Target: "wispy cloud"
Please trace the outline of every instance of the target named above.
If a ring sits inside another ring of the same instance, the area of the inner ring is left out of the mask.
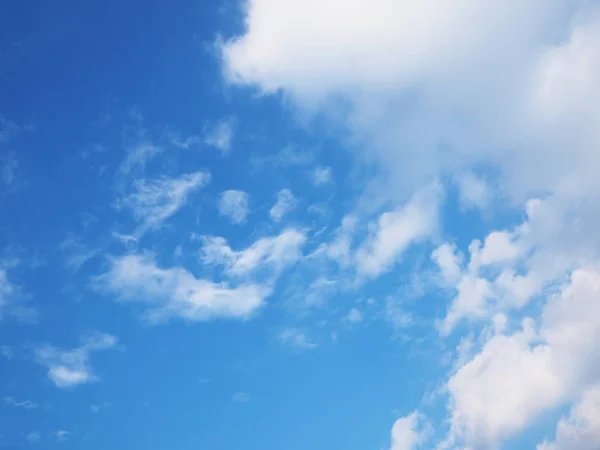
[[[240,224],[245,222],[249,211],[249,197],[246,192],[237,190],[228,190],[223,192],[220,196],[218,205],[219,213],[223,216],[229,217],[233,223]]]
[[[331,167],[316,167],[312,173],[312,181],[315,186],[320,186],[332,182],[332,172]]]
[[[41,442],[41,435],[40,433],[36,431],[37,432],[31,432],[27,434],[26,438],[29,443],[33,444],[37,444]]]
[[[239,319],[247,319],[264,305],[264,300],[272,292],[269,287],[250,282],[232,287],[223,282],[217,283],[204,279],[197,278],[184,267],[177,266],[164,269],[158,266],[153,254],[144,253],[115,257],[110,260],[111,267],[108,272],[96,278],[95,282],[96,286],[108,292],[115,294],[120,301],[141,302],[147,304],[146,318],[152,323],[162,322],[174,317],[178,317],[193,321],[206,321],[220,318]]]
[[[313,349],[318,347],[318,345],[310,340],[304,332],[298,329],[294,328],[286,328],[280,333],[278,337],[281,343],[299,348],[306,349]]]
[[[298,201],[289,189],[283,189],[278,192],[276,202],[270,210],[269,215],[273,221],[278,222],[282,220],[284,216],[288,214],[291,211],[296,208]]]
[[[90,363],[90,358],[92,353],[115,348],[118,342],[117,338],[111,335],[102,333],[94,333],[82,338],[82,346],[69,350],[61,349],[49,344],[42,345],[36,349],[35,355],[38,363],[47,368],[47,374],[49,379],[59,388],[70,388],[100,380],[95,374]]]
[[[161,178],[150,180],[141,179],[134,182],[133,192],[117,200],[115,204],[117,208],[130,210],[140,225],[136,231],[136,237],[140,236],[150,229],[158,229],[162,223],[174,214],[184,205],[189,195],[194,191],[210,182],[210,173],[206,171],[200,171],[183,175],[177,178]]]
[[[302,257],[301,249],[306,241],[306,236],[303,231],[291,228],[285,230],[277,236],[260,238],[247,248],[239,251],[233,251],[224,238],[205,236],[200,238],[203,244],[201,251],[202,262],[206,264],[217,264],[225,266],[228,274],[234,276],[247,275],[257,270],[267,268],[278,272],[288,265],[292,264]]]
[[[65,255],[65,263],[68,269],[74,272],[78,271],[90,260],[97,256],[102,250],[101,248],[90,248],[79,239],[72,237],[68,237],[60,243],[59,248]]]
[[[36,409],[38,408],[38,404],[28,400],[19,401],[10,396],[8,397],[4,397],[4,400],[5,404],[19,408],[28,409],[26,410],[32,409]]]
[[[231,119],[227,119],[221,121],[205,134],[205,144],[213,147],[219,150],[224,155],[228,154],[231,150],[234,134],[234,130],[235,122]]]
[[[21,323],[30,324],[37,322],[39,314],[38,310],[34,307],[28,304],[29,299],[29,295],[23,292],[20,287],[9,280],[7,264],[0,261],[0,320],[7,317]],[[16,264],[15,262],[8,265]]]

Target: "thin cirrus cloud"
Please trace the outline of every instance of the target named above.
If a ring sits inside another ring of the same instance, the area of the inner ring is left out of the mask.
[[[119,209],[129,210],[139,224],[135,234],[137,238],[142,235],[148,230],[156,230],[169,218],[177,212],[185,203],[191,193],[209,183],[211,178],[209,171],[198,171],[193,173],[185,174],[175,178],[168,178],[164,177],[150,180],[140,179],[134,181],[132,191],[116,201],[115,206]]]

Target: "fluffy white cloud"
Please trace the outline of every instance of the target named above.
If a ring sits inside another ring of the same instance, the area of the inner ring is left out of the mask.
[[[593,387],[586,391],[578,402],[571,410],[569,416],[561,419],[557,425],[556,434],[556,438],[554,442],[545,442],[537,446],[537,450],[588,450],[593,445],[600,443],[600,387]]]
[[[249,197],[246,192],[237,190],[227,190],[222,193],[219,199],[218,209],[220,214],[223,216],[229,217],[233,223],[239,224],[245,222],[248,214]]]
[[[361,322],[363,318],[361,313],[358,309],[354,308],[352,308],[345,317],[344,319],[349,322],[352,323],[356,323]]]
[[[301,249],[306,240],[305,232],[291,228],[285,230],[277,236],[260,238],[247,248],[239,251],[232,250],[223,237],[202,237],[203,246],[201,250],[201,258],[204,264],[220,264],[226,267],[227,273],[234,276],[248,275],[259,269],[267,268],[278,272],[287,266],[296,262],[302,256]]]
[[[95,374],[90,363],[90,356],[94,352],[110,349],[115,347],[118,342],[117,338],[111,335],[102,333],[95,333],[84,338],[81,346],[71,350],[60,349],[51,345],[44,345],[36,349],[36,360],[48,370],[47,376],[58,388],[69,388],[96,381],[99,379]]]
[[[225,74],[231,82],[252,85],[267,93],[282,90],[303,108],[324,107],[342,96],[350,106],[346,124],[364,145],[365,158],[379,162],[382,175],[387,177],[379,194],[405,196],[407,189],[421,185],[440,173],[465,174],[475,166],[492,166],[505,196],[521,201],[541,192],[550,192],[568,182],[580,196],[599,188],[600,136],[597,125],[600,115],[600,90],[593,81],[600,76],[600,13],[585,2],[562,0],[548,4],[540,0],[496,0],[484,6],[471,0],[449,3],[438,0],[410,1],[378,0],[371,2],[333,0],[324,5],[315,0],[247,0],[244,12],[247,24],[242,35],[223,41],[221,48]],[[467,201],[482,204],[488,195],[479,178],[462,182]]]
[[[600,273],[590,269],[580,269],[573,272],[570,282],[544,306],[539,325],[531,319],[524,320],[521,330],[509,335],[499,331],[486,342],[481,351],[459,369],[449,380],[451,419],[451,434],[456,441],[466,443],[474,448],[494,448],[505,438],[522,430],[544,411],[563,404],[581,394],[587,387],[596,384],[600,376],[600,354],[595,343],[600,337]]]
[[[369,236],[356,252],[356,263],[357,271],[362,275],[374,277],[389,269],[406,249],[412,244],[423,240],[429,237],[436,231],[438,224],[438,210],[441,197],[441,189],[435,184],[416,194],[408,203],[398,210],[382,214],[376,224],[372,225]]]
[[[164,269],[157,264],[154,255],[147,253],[132,254],[111,258],[110,269],[95,280],[97,287],[115,294],[120,301],[142,302],[148,305],[147,318],[150,322],[161,322],[174,317],[180,317],[192,321],[205,321],[219,318],[240,319],[247,319],[263,306],[265,298],[272,292],[269,287],[253,283],[241,284],[233,287],[224,282],[219,283],[197,277],[183,267],[177,266]]]
[[[396,420],[391,431],[391,445],[390,450],[414,450],[424,441],[427,436],[427,424],[418,412],[414,412],[409,415]]]
[[[272,220],[278,223],[286,215],[295,208],[298,202],[297,200],[289,189],[283,189],[278,192],[276,201],[275,205],[271,208],[269,213]]]
[[[162,223],[178,211],[185,203],[189,195],[197,189],[207,184],[210,180],[210,175],[206,170],[197,172],[183,175],[178,178],[160,178],[148,181],[144,179],[136,180],[133,186],[133,192],[119,199],[116,203],[117,208],[129,209],[140,224],[136,232],[138,236],[145,233],[149,229],[158,229]]]

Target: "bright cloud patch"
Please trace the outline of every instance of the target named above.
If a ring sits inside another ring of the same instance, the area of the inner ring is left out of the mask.
[[[243,191],[229,190],[221,194],[218,207],[220,214],[230,218],[233,223],[239,224],[245,222],[248,214],[249,195]]]
[[[126,255],[112,258],[110,270],[97,279],[97,285],[101,288],[116,294],[121,301],[141,302],[147,305],[147,319],[153,322],[160,322],[176,317],[192,321],[204,321],[219,318],[246,319],[263,306],[265,298],[270,294],[271,288],[252,283],[242,284],[233,287],[225,283],[219,283],[196,277],[185,268],[176,266],[164,269],[159,266],[151,253]]]
[[[83,339],[82,346],[69,350],[60,349],[50,345],[43,345],[36,349],[36,360],[48,370],[47,375],[50,380],[59,388],[70,388],[99,380],[98,376],[94,373],[90,363],[90,358],[92,353],[113,348],[117,345],[117,338],[108,334],[93,334]]]

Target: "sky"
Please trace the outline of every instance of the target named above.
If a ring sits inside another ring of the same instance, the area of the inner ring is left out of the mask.
[[[600,176],[600,4],[593,0],[539,0],[219,0],[143,1],[7,0],[0,7],[0,449],[289,450],[600,450]]]

